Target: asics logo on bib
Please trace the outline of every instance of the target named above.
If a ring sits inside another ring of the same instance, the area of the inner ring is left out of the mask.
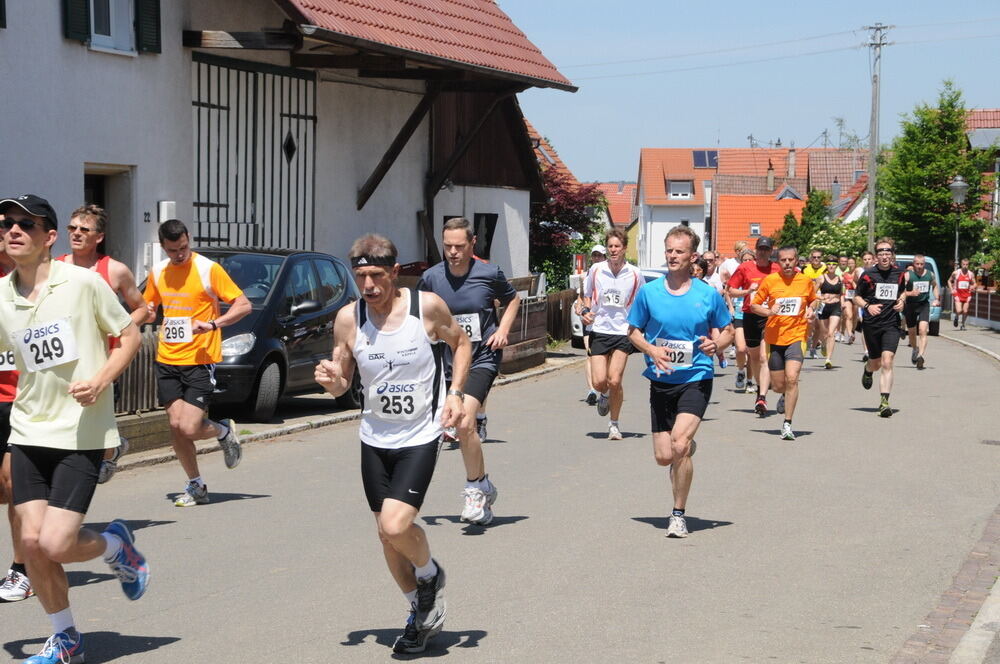
[[[397,394],[410,393],[414,392],[416,388],[416,384],[402,384],[382,383],[376,390],[376,394],[380,395],[385,393],[392,394]]]
[[[59,334],[60,330],[60,326],[58,322],[56,322],[49,325],[25,330],[24,339],[23,338],[24,343],[29,342],[32,338],[37,339],[41,339],[51,335]]]

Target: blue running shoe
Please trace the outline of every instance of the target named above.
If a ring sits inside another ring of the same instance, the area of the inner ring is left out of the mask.
[[[64,631],[51,635],[45,643],[39,653],[25,660],[23,664],[82,664],[84,660],[83,644],[82,635],[77,634],[77,640],[73,641]]]
[[[131,600],[137,600],[145,593],[148,583],[149,571],[146,559],[134,546],[134,538],[128,526],[121,520],[115,520],[107,526],[104,532],[115,536],[122,540],[122,548],[113,560],[108,563],[114,573],[118,577],[125,595]]]

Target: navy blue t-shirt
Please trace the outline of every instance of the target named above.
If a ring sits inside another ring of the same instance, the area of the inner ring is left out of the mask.
[[[468,272],[459,278],[451,274],[444,260],[424,272],[417,286],[418,290],[433,292],[442,298],[449,308],[456,321],[472,341],[472,368],[487,367],[498,369],[502,358],[502,351],[493,351],[484,343],[498,328],[498,320],[494,299],[506,304],[516,296],[516,292],[500,268],[494,265],[474,258]],[[447,357],[450,366],[451,360],[449,346]]]

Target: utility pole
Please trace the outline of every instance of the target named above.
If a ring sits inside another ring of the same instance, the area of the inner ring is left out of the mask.
[[[877,183],[877,155],[879,147],[879,113],[880,91],[881,48],[890,44],[886,40],[886,34],[889,28],[893,27],[876,22],[874,26],[866,26],[862,28],[871,31],[871,36],[868,45],[872,50],[872,97],[870,129],[870,151],[868,163],[868,222],[867,243],[869,252],[874,250],[875,217],[876,209]]]

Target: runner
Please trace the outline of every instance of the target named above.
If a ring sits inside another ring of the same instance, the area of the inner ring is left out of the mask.
[[[597,409],[602,418],[610,413],[608,440],[621,440],[622,436],[618,422],[623,401],[622,379],[629,354],[634,350],[628,335],[628,312],[643,281],[640,270],[624,260],[628,240],[624,232],[618,229],[611,229],[606,233],[605,242],[608,259],[590,268],[584,284],[583,323],[593,326],[590,341],[590,355],[595,386],[600,392]]]
[[[21,601],[34,595],[26,570],[24,557],[20,545],[20,523],[13,505],[8,441],[10,434],[10,416],[18,379],[18,372],[14,370],[15,360],[13,351],[9,350],[0,354],[0,504],[6,504],[12,542],[13,558],[7,573],[0,585],[0,600],[7,602]],[[7,255],[3,241],[5,230],[0,222],[0,279],[13,271],[15,264]],[[4,215],[0,215],[1,223]]]
[[[741,263],[743,262],[742,257],[748,246],[746,241],[741,240],[734,243],[733,256],[724,260],[719,267],[720,275],[724,284],[727,284]]]
[[[735,339],[734,345],[736,350],[735,357],[737,368],[735,386],[736,392],[744,392],[752,390],[753,380],[747,381],[747,375],[748,351],[743,326],[743,320],[744,312],[743,308],[744,296],[732,297],[728,294],[731,289],[725,288],[725,294],[733,320]],[[740,257],[741,262],[753,261],[755,257],[754,252],[745,249]]]
[[[836,344],[836,338],[840,325],[843,309],[844,287],[844,278],[836,273],[836,263],[831,259],[824,274],[819,279],[819,298],[822,305],[817,317],[819,321],[821,333],[820,337],[824,345],[825,369],[829,370],[833,368],[832,357]]]
[[[232,419],[217,422],[207,419],[207,411],[214,388],[214,367],[221,359],[221,329],[238,321],[250,312],[252,305],[220,265],[192,251],[188,230],[180,220],[165,221],[159,228],[160,244],[168,258],[154,266],[149,275],[144,295],[151,317],[160,304],[164,309],[156,360],[159,399],[169,417],[173,449],[188,479],[185,491],[175,501],[175,506],[188,507],[209,502],[207,486],[200,473],[194,441],[216,437],[223,451],[226,468],[233,469],[240,463],[242,451]],[[221,315],[220,301],[230,303],[229,311]]]
[[[815,315],[813,303],[817,299],[815,282],[796,270],[799,254],[795,247],[785,246],[779,249],[778,256],[781,272],[764,278],[753,298],[752,311],[757,315],[766,317],[767,322],[765,338],[769,347],[768,365],[774,390],[782,395],[777,405],[777,412],[785,414],[780,433],[781,440],[795,440],[792,421],[799,394],[799,378],[803,361],[803,349],[811,322]]]
[[[940,291],[933,272],[926,268],[926,256],[917,252],[914,257],[909,278],[912,291],[908,291],[904,306],[904,316],[907,327],[911,350],[911,362],[920,370],[924,369],[926,348],[928,342],[930,307],[940,305]],[[933,301],[929,298],[933,292]]]
[[[952,294],[953,308],[953,326],[965,331],[969,310],[969,302],[971,298],[973,288],[976,282],[974,273],[969,270],[969,259],[963,258],[960,263],[960,269],[955,270],[949,278],[948,287]]]
[[[388,568],[407,600],[410,613],[403,634],[395,640],[394,651],[400,653],[420,653],[443,626],[447,609],[443,595],[445,572],[432,557],[424,530],[415,521],[433,475],[444,427],[462,427],[469,418],[462,391],[471,361],[471,344],[442,300],[434,294],[396,287],[399,267],[395,245],[384,236],[368,234],[355,241],[348,255],[363,299],[340,309],[335,322],[333,360],[324,360],[316,367],[315,380],[331,395],[338,396],[349,390],[356,363],[366,395],[360,428],[362,478],[368,503],[375,517]],[[445,344],[453,351],[451,388],[445,396],[443,356]]]
[[[900,313],[904,308],[905,291],[910,291],[908,271],[895,264],[894,241],[888,237],[882,237],[875,244],[876,265],[865,270],[857,284],[855,303],[865,310],[864,335],[867,352],[870,357],[863,368],[862,383],[865,390],[872,388],[874,371],[880,371],[880,389],[881,397],[878,413],[883,418],[892,417],[893,411],[888,402],[893,382],[893,362],[901,335],[900,324]]]
[[[148,321],[148,313],[144,299],[136,286],[135,277],[127,266],[100,251],[105,239],[107,215],[104,209],[95,205],[85,205],[74,210],[67,228],[72,253],[60,256],[56,259],[96,272],[125,304],[137,328]],[[128,449],[128,441],[123,437],[117,447],[107,451],[99,472],[98,483],[103,484],[110,480],[117,470],[117,462]],[[117,382],[114,386],[114,401],[118,401],[119,387]]]
[[[7,253],[17,265],[14,272],[0,280],[0,353],[13,349],[20,378],[10,417],[11,471],[15,509],[21,525],[21,544],[36,594],[51,623],[53,632],[38,654],[25,661],[30,664],[84,661],[84,643],[69,605],[69,587],[63,563],[88,561],[102,556],[118,578],[127,597],[134,601],[145,593],[149,570],[145,559],[135,548],[133,535],[124,521],[114,520],[102,533],[81,527],[96,487],[98,470],[105,450],[119,444],[110,387],[139,349],[139,331],[98,275],[51,259],[51,247],[57,239],[57,217],[47,201],[31,194],[0,201]],[[107,338],[118,335],[120,343],[109,352]]]
[[[590,333],[593,327],[585,325],[583,331],[583,338],[584,348],[588,356],[584,366],[589,391],[585,399],[587,405],[592,406],[596,405],[598,398],[598,393],[594,386],[593,379],[592,362],[589,356],[590,346]],[[606,260],[606,250],[603,245],[598,244],[593,247],[591,251],[591,266]],[[577,316],[582,316],[583,302],[583,283],[581,279],[580,287],[577,291],[577,298],[573,305]]]
[[[855,327],[856,323],[855,314],[855,306],[853,300],[855,294],[856,284],[856,264],[853,258],[847,258],[846,267],[841,274],[844,285],[843,311],[841,340],[845,342],[849,345],[853,344],[855,340]]]
[[[665,239],[668,275],[643,285],[629,314],[629,337],[636,348],[645,354],[646,368],[643,375],[650,380],[650,401],[654,454],[657,464],[669,467],[673,498],[673,509],[668,519],[667,537],[688,537],[685,512],[693,475],[692,457],[696,449],[695,436],[710,400],[713,383],[713,354],[731,343],[734,335],[730,315],[722,298],[711,286],[690,277],[690,263],[700,238],[687,226],[676,226],[669,231]]]
[[[812,279],[817,287],[819,286],[819,278],[827,271],[827,265],[824,263],[822,251],[814,248],[810,251],[809,262],[802,268],[802,272],[807,278]],[[816,350],[823,347],[823,333],[822,326],[818,318],[813,318],[809,328],[808,345],[808,359],[816,359]]]
[[[862,332],[861,340],[864,351],[862,362],[867,362],[869,357],[864,335],[864,322],[865,312],[864,308],[858,306],[856,298],[857,285],[864,271],[875,265],[875,257],[873,252],[867,250],[862,253],[862,265],[855,268],[855,309],[857,313],[857,329]]]
[[[499,267],[474,259],[472,254],[476,241],[471,222],[464,218],[456,217],[445,221],[442,236],[445,260],[425,271],[417,286],[417,290],[433,292],[443,300],[451,312],[458,327],[466,333],[472,345],[472,364],[464,384],[464,399],[465,419],[457,431],[466,473],[466,484],[462,494],[464,502],[461,521],[486,526],[493,520],[492,508],[498,493],[486,472],[482,444],[486,439],[486,418],[477,419],[478,410],[485,401],[502,363],[502,349],[507,345],[509,333],[518,312],[520,298]],[[498,322],[495,300],[507,307]],[[452,366],[446,350],[446,379],[450,380]]]
[[[748,353],[751,377],[756,383],[756,396],[754,410],[761,418],[767,414],[766,396],[770,385],[770,381],[765,350],[761,345],[765,326],[767,319],[752,312],[750,308],[753,293],[765,277],[780,270],[779,265],[771,260],[773,249],[773,242],[771,238],[763,236],[756,241],[755,262],[743,262],[728,282],[730,297],[743,297],[743,327]]]

